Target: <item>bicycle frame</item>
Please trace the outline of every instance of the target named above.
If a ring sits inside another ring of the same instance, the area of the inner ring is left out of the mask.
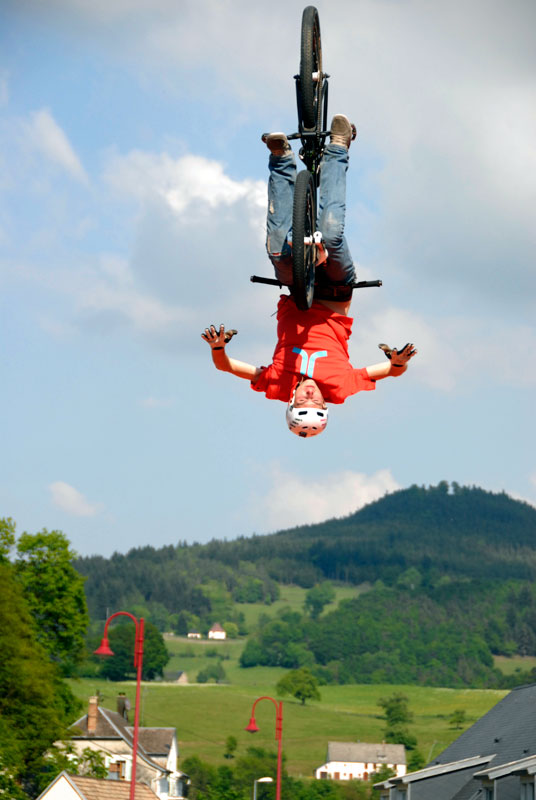
[[[296,187],[294,213],[299,213],[293,220],[293,230],[303,230],[303,216],[298,212],[301,208],[302,196],[311,198],[309,209],[318,210],[318,193],[320,185],[320,174],[326,139],[330,134],[328,127],[328,104],[329,74],[322,72],[309,71],[312,60],[303,53],[311,53],[311,38],[304,39],[304,25],[316,24],[318,67],[322,67],[318,13],[314,7],[308,7],[304,12],[302,23],[302,55],[304,59],[300,64],[300,72],[304,74],[305,96],[305,108],[309,110],[304,114],[304,96],[301,74],[294,75],[298,118],[298,131],[287,135],[288,140],[301,140],[299,155],[310,177],[305,178],[304,173],[299,173]],[[311,305],[314,295],[316,266],[319,266],[318,247],[321,237],[317,230],[318,219],[314,219],[312,227],[310,216],[307,225],[308,230],[304,238],[299,237],[302,244],[299,252],[296,245],[293,255],[294,284],[292,289],[298,308],[305,310]],[[282,286],[277,279],[251,276],[251,282]],[[351,288],[361,288],[382,285],[382,280],[355,282]],[[307,267],[302,267],[302,255],[306,261],[309,246],[314,249]],[[298,183],[301,192],[306,181],[309,181],[309,194],[298,192]],[[304,116],[308,122],[316,121],[314,127],[305,127]],[[321,80],[321,89],[310,89]],[[337,298],[336,290],[333,299]]]

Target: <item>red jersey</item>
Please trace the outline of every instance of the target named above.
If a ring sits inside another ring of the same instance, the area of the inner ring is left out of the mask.
[[[271,365],[263,368],[257,380],[250,385],[253,390],[265,393],[268,399],[276,399],[288,403],[299,377],[306,376],[315,380],[326,402],[341,404],[349,396],[363,390],[375,390],[375,381],[370,378],[366,369],[354,369],[349,361],[348,340],[351,334],[353,319],[333,311],[318,301],[314,301],[309,311],[300,311],[291,297],[282,294],[278,304],[277,344],[275,348]]]

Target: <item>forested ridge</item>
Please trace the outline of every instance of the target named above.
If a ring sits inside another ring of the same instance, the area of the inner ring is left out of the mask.
[[[183,608],[200,615],[211,609],[210,592],[202,587],[218,581],[237,601],[267,599],[277,591],[273,582],[310,587],[323,580],[334,580],[357,584],[379,580],[392,585],[410,566],[418,569],[425,582],[443,576],[452,578],[513,579],[533,580],[536,575],[536,508],[505,495],[443,482],[435,487],[421,488],[416,486],[390,494],[347,517],[260,536],[242,537],[232,541],[214,540],[204,545],[180,543],[157,549],[150,546],[132,549],[126,554],[115,553],[110,559],[99,556],[80,558],[74,563],[79,572],[87,577],[86,592],[92,617],[105,617],[107,607],[117,607],[121,602],[150,601],[160,603],[173,612]]]
[[[122,607],[142,613],[161,629],[185,633],[194,626],[206,631],[215,620],[235,625],[238,633],[249,636],[242,658],[243,667],[265,664],[289,667],[310,666],[324,680],[344,682],[421,682],[442,685],[490,685],[495,681],[492,654],[536,654],[536,597],[532,587],[536,572],[536,509],[505,494],[443,482],[434,487],[412,487],[391,494],[346,517],[265,535],[190,545],[183,543],[158,549],[148,546],[106,559],[98,556],[78,559],[74,565],[86,578],[86,594],[92,619],[103,619],[108,612]],[[280,584],[296,584],[309,590],[328,581],[369,586],[369,591],[313,621],[309,612],[270,615],[270,605],[278,596]],[[264,601],[268,611],[257,630],[246,630],[239,604]]]

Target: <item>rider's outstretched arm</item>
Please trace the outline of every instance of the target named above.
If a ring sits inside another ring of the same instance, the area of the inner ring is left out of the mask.
[[[228,372],[240,378],[255,382],[260,374],[261,368],[229,357],[225,350],[226,341],[225,334],[225,327],[222,323],[218,331],[214,325],[208,326],[201,335],[204,340],[210,345],[213,363],[218,370]]]
[[[367,366],[366,370],[370,378],[376,380],[380,380],[387,377],[397,377],[403,374],[407,369],[407,365],[410,359],[419,352],[415,348],[413,344],[407,343],[399,352],[396,348],[392,349],[385,345],[378,345],[384,351],[389,361],[378,364]]]

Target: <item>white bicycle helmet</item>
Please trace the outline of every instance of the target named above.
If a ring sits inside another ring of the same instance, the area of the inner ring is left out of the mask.
[[[327,424],[328,418],[328,409],[324,408],[294,407],[294,401],[296,389],[294,389],[292,396],[286,410],[286,420],[290,431],[295,434],[301,437],[311,437],[319,434],[323,432]]]

